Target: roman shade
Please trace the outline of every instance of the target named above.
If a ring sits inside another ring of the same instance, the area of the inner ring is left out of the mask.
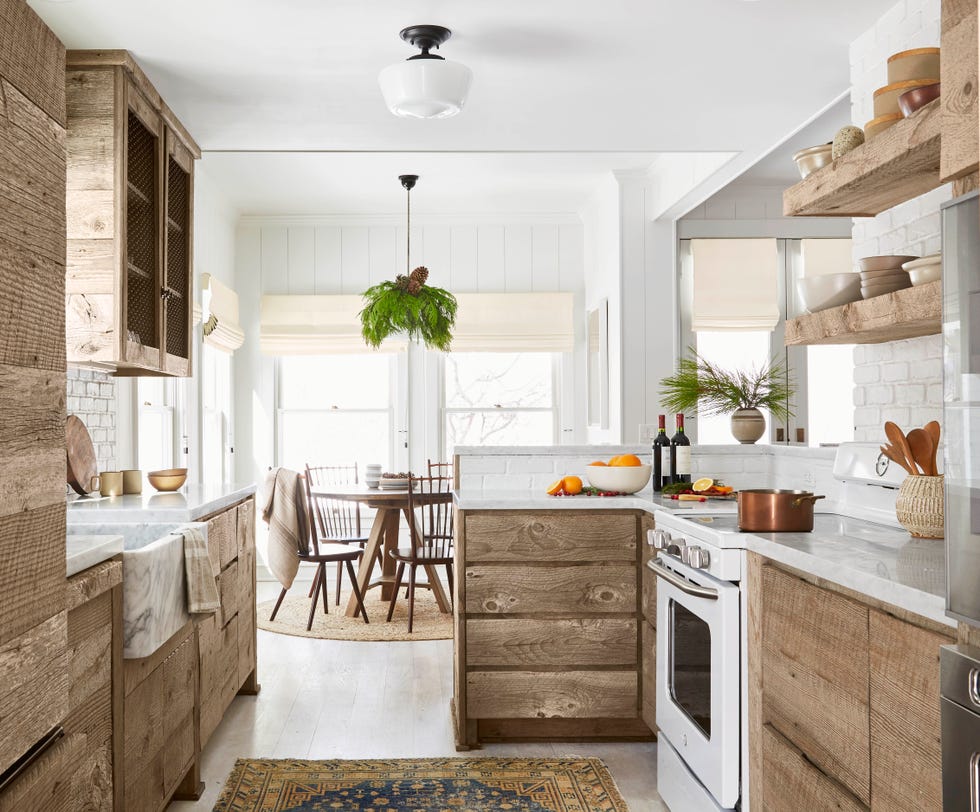
[[[459,352],[570,352],[574,349],[574,298],[571,292],[539,292],[535,293],[457,293],[459,306],[451,350]]]
[[[693,307],[692,330],[697,331],[725,331],[772,330],[779,322],[777,248],[775,239],[696,239],[691,241],[693,264]]]
[[[229,354],[242,345],[244,341],[244,333],[239,324],[239,315],[238,296],[234,291],[209,274],[205,273],[201,275],[202,298],[201,315],[203,326],[203,342]]]
[[[543,292],[539,293],[478,293],[456,294],[459,305],[451,350],[461,352],[570,352],[574,347],[574,296],[566,292]],[[365,352],[370,351],[361,334],[359,314],[364,304],[360,295],[267,295],[262,297],[260,322],[261,352],[272,355],[298,355]],[[406,339],[386,340],[380,351],[401,351],[407,346]]]
[[[810,277],[835,273],[854,272],[854,263],[852,257],[852,245],[850,239],[802,239],[801,244],[802,260],[802,272],[804,277]]]
[[[365,303],[360,295],[267,295],[262,297],[260,319],[260,347],[262,353],[270,355],[314,355],[344,353],[358,353],[372,351],[362,338],[359,314]],[[407,344],[404,339],[386,340],[379,351],[388,352],[404,350]]]

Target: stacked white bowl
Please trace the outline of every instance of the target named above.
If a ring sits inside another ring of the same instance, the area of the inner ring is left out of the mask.
[[[378,488],[379,486],[382,470],[382,466],[379,464],[367,464],[365,467],[365,484],[370,488]]]
[[[869,299],[874,297],[906,288],[911,287],[912,283],[908,273],[902,267],[903,263],[910,262],[918,258],[913,256],[891,255],[868,257],[859,260],[861,280],[861,291],[863,299]]]

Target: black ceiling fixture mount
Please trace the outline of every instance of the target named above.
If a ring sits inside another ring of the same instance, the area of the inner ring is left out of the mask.
[[[421,53],[413,56],[408,59],[445,59],[438,55],[430,53],[431,49],[438,48],[450,38],[452,34],[451,30],[445,27],[437,25],[412,25],[401,30],[400,37],[412,46],[420,49]]]
[[[402,186],[408,191],[411,191],[417,183],[419,175],[406,174],[398,176]]]

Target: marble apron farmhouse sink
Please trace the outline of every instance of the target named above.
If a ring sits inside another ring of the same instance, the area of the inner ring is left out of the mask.
[[[207,537],[207,523],[72,523],[67,526],[67,534],[106,535],[123,535],[123,592],[124,658],[135,659],[149,656],[183,626],[190,618],[187,608],[183,539],[176,531],[189,527],[197,528]]]

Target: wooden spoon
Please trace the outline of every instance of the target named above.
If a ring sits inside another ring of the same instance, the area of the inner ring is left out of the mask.
[[[888,420],[884,425],[886,435],[899,455],[903,455],[908,463],[904,466],[911,474],[916,475],[914,459],[909,446],[906,436],[896,424]]]
[[[909,473],[913,473],[909,468],[907,463],[895,449],[890,445],[886,446],[880,446],[881,452],[889,459],[898,464]]]
[[[933,440],[933,448],[932,467],[934,475],[938,475],[938,468],[936,464],[936,456],[938,452],[941,433],[940,423],[934,420],[926,424],[924,428]]]
[[[922,470],[923,474],[929,476],[934,476],[935,450],[931,436],[923,429],[915,428],[908,433],[907,439],[913,458]]]

